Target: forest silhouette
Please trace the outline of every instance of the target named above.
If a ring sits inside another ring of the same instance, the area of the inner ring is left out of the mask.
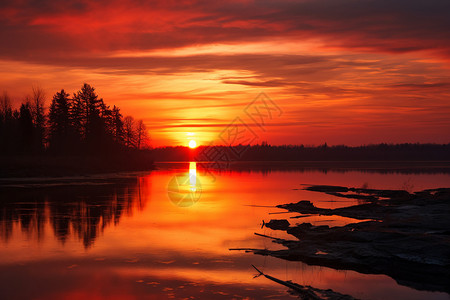
[[[33,88],[31,96],[27,96],[19,109],[13,109],[9,95],[5,91],[0,97],[0,147],[1,167],[0,176],[58,175],[127,170],[145,170],[153,167],[152,160],[147,150],[149,140],[146,126],[142,120],[136,120],[130,116],[123,117],[118,106],[109,107],[97,94],[94,87],[86,83],[81,88],[71,96],[63,89],[53,95],[48,113],[44,111],[45,94],[41,88]]]
[[[48,114],[44,114],[44,103],[45,95],[42,89],[34,87],[32,95],[27,97],[18,110],[12,109],[11,100],[5,91],[0,98],[0,154],[24,154],[49,152],[53,154],[96,153],[106,150],[111,151],[118,151],[129,148],[134,149],[140,149],[148,142],[147,130],[142,120],[135,121],[131,116],[123,117],[119,108],[114,105],[111,109],[96,93],[94,87],[86,83],[71,97],[64,89],[54,94]]]

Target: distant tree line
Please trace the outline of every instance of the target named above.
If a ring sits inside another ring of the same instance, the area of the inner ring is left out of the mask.
[[[450,161],[450,144],[427,144],[413,143],[391,144],[382,143],[380,144],[357,146],[348,146],[342,145],[330,146],[326,144],[316,146],[294,145],[279,145],[275,146],[264,142],[262,144],[254,145],[220,146],[201,146],[195,149],[190,149],[186,147],[167,147],[155,148],[151,151],[155,161],[216,161],[220,162],[247,161]]]
[[[19,109],[13,109],[9,95],[5,91],[0,97],[0,154],[38,154],[46,152],[54,153],[74,154],[93,153],[106,150],[111,151],[119,151],[123,149],[140,149],[146,146],[148,141],[147,129],[142,120],[135,120],[130,116],[123,117],[118,106],[109,107],[98,95],[93,87],[85,83],[82,88],[71,96],[63,89],[53,96],[47,115],[44,110],[45,94],[41,88],[33,88],[32,95],[25,98]]]
[[[307,161],[450,161],[450,144],[430,144],[412,143],[390,144],[385,143],[357,146],[336,145],[330,146],[326,144],[316,146],[294,145],[287,145],[273,146],[268,144],[256,145],[247,149],[243,154],[241,160],[251,160],[255,161],[262,160],[274,161],[278,160]]]

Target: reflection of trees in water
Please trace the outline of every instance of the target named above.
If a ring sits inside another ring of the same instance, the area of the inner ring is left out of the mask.
[[[43,194],[41,195],[27,190],[26,193],[16,193],[12,192],[8,193],[1,193],[0,200],[0,233],[3,241],[8,241],[12,236],[14,224],[20,225],[21,229],[29,235],[35,234],[39,240],[43,235],[45,220],[45,199]]]
[[[131,181],[99,185],[87,185],[65,186],[36,189],[13,189],[0,191],[0,236],[5,243],[10,240],[14,231],[18,227],[30,237],[36,237],[39,242],[43,238],[45,225],[48,221],[53,231],[55,237],[63,243],[72,235],[77,237],[85,247],[90,247],[105,228],[112,224],[117,225],[122,215],[131,215],[135,209],[143,210],[149,194],[147,190],[149,186],[149,178],[140,178]]]

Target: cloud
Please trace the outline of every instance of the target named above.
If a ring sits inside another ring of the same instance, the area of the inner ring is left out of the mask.
[[[450,29],[450,3],[445,0],[398,0],[394,1],[382,0],[339,0],[331,1],[319,0],[297,1],[284,0],[278,1],[232,1],[222,2],[200,1],[97,1],[36,1],[3,1],[0,7],[0,38],[4,42],[0,50],[0,55],[4,58],[35,60],[41,57],[84,56],[122,50],[138,50],[169,49],[194,45],[221,43],[239,43],[283,38],[301,43],[307,40],[318,40],[323,48],[337,48],[376,53],[382,52],[397,53],[431,50],[450,57],[450,41],[447,34]]]

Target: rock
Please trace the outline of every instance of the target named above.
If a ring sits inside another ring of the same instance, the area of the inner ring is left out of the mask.
[[[252,250],[255,254],[268,255],[288,260],[300,261],[310,264],[340,269],[353,270],[368,274],[384,274],[390,276],[400,284],[422,290],[450,292],[450,212],[450,189],[439,189],[427,190],[411,194],[405,191],[364,189],[326,186],[313,186],[306,189],[326,193],[340,193],[345,190],[356,192],[383,199],[374,203],[369,203],[334,209],[316,208],[309,200],[277,206],[289,211],[304,214],[334,215],[359,219],[369,219],[370,221],[349,224],[341,227],[315,226],[309,223],[303,223],[292,227],[287,220],[271,220],[266,227],[278,230],[284,230],[298,239],[298,241],[277,239],[276,242],[283,245],[288,249],[275,251],[267,250]]]
[[[334,192],[332,193],[344,192],[348,192],[349,189],[346,187],[338,186],[320,185],[313,185],[305,188],[305,190],[321,192],[328,193]]]
[[[269,223],[265,223],[265,227],[275,230],[286,230],[288,229],[290,225],[289,221],[288,221],[284,219],[279,220],[275,219],[273,219],[268,222]]]

